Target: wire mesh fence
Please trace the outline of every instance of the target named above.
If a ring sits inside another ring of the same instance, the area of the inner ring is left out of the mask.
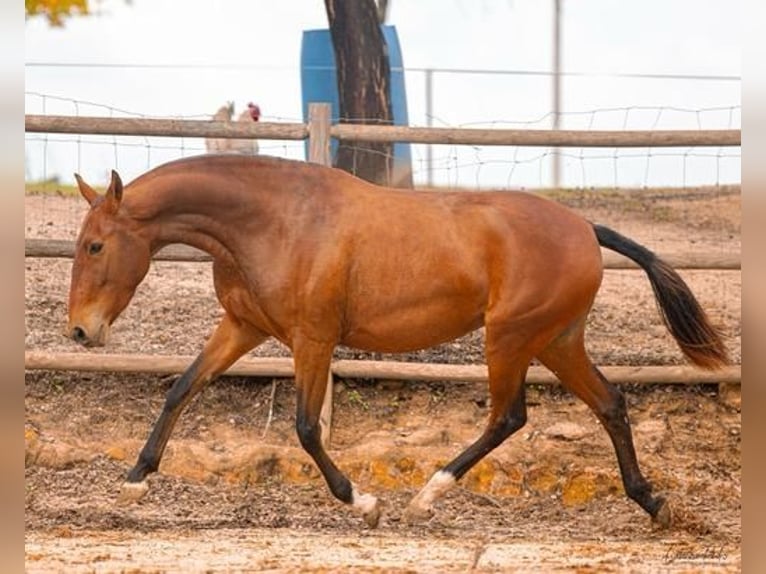
[[[630,187],[722,185],[740,183],[741,153],[739,147],[675,147],[671,148],[631,147],[558,147],[436,144],[412,143],[410,147],[414,184],[453,188],[538,188],[551,186],[551,158],[558,155],[564,167],[563,187]],[[204,138],[175,137],[26,133],[26,180],[72,183],[72,173],[77,172],[94,181],[105,181],[111,169],[119,169],[128,180],[164,162],[206,152]],[[674,106],[634,106],[563,113],[563,125],[572,130],[725,130],[738,129],[741,124],[741,105],[703,108],[682,108]],[[142,118],[159,117],[95,102],[32,92],[26,92],[26,110],[28,114],[65,115],[77,117]],[[447,125],[441,121],[440,127],[482,129],[545,129],[550,122],[550,112],[533,119],[503,119]],[[270,139],[259,142],[259,153],[295,159],[306,159],[306,146],[301,142]],[[189,120],[210,120],[213,111],[162,117]],[[263,122],[303,122],[301,118],[280,117],[264,114]]]

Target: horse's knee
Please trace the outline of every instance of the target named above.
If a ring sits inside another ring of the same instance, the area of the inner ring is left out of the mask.
[[[316,453],[321,445],[321,429],[318,421],[309,421],[306,417],[299,414],[296,420],[296,430],[300,443],[305,450],[310,453]]]
[[[175,382],[167,392],[164,407],[164,411],[173,411],[182,406],[189,396],[190,392],[193,392],[193,386],[199,374],[199,367],[202,359],[200,354],[187,369]],[[209,377],[205,382],[209,383]]]

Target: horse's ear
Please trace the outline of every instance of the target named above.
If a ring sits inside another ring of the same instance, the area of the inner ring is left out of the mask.
[[[106,201],[110,211],[115,213],[119,207],[123,193],[123,185],[119,174],[114,170],[111,171],[111,181],[106,193]]]
[[[91,206],[95,204],[94,203],[99,196],[99,194],[83,180],[79,174],[75,173],[74,176],[78,185],[79,190],[82,195]]]

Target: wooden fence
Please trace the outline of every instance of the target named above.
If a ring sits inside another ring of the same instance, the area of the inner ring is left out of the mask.
[[[329,166],[331,138],[339,138],[351,141],[381,141],[438,144],[573,147],[646,147],[741,146],[741,130],[625,131],[528,130],[500,129],[489,130],[336,124],[330,122],[330,104],[311,104],[308,123],[253,123],[160,119],[53,116],[25,115],[25,131],[30,132],[117,135],[271,139],[280,140],[309,140],[309,161]],[[99,354],[26,352],[25,365],[26,369],[119,371],[169,373],[181,373],[194,358],[183,356],[113,355]],[[328,376],[376,379],[487,381],[486,367],[479,365],[444,365],[365,361],[335,361]],[[607,377],[617,383],[671,383],[676,384],[741,383],[741,367],[736,365],[715,373],[679,366],[601,367]],[[274,377],[293,377],[292,360],[279,358],[246,358],[237,362],[226,374]],[[665,256],[674,267],[689,269],[741,269],[740,255],[704,254],[700,255]],[[27,257],[73,257],[73,242],[63,241],[26,239],[25,252]],[[156,259],[184,261],[210,261],[208,254],[188,247],[175,245],[165,248],[156,255]],[[634,263],[614,253],[605,253],[605,267],[616,269],[636,268]],[[532,367],[527,380],[531,383],[554,383],[557,379],[543,368]],[[329,440],[332,388],[329,384],[323,414],[324,441]]]
[[[25,368],[32,370],[66,370],[100,372],[138,372],[158,374],[181,374],[196,357],[191,355],[109,354],[101,353],[54,353],[31,351],[25,355]],[[401,379],[415,381],[439,381],[488,382],[488,373],[486,365],[439,364],[389,361],[351,360],[342,359],[333,361],[330,368],[332,374],[341,378],[362,379]],[[688,384],[691,379],[697,384],[739,383],[741,374],[739,366],[729,366],[717,371],[701,371],[693,366],[665,366],[603,366],[599,368],[610,382],[648,384],[660,382],[667,384]],[[242,376],[290,378],[294,376],[293,359],[281,357],[246,357],[239,360],[227,371],[227,375]],[[556,384],[559,380],[544,367],[530,366],[525,382],[532,384]]]
[[[255,123],[189,120],[70,116],[25,115],[25,132],[151,136],[276,139],[281,140],[310,140],[311,144],[318,141],[317,154],[310,154],[320,163],[327,163],[330,137],[354,141],[377,141],[440,144],[524,146],[567,147],[687,147],[702,146],[725,147],[741,145],[741,130],[667,130],[629,131],[490,129],[440,128],[343,124],[331,124],[329,104],[312,104],[308,123]]]

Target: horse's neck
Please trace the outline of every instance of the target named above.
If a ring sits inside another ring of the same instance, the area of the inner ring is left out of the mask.
[[[148,234],[153,253],[168,244],[181,243],[202,249],[215,257],[231,254],[231,238],[236,219],[246,218],[258,194],[254,191],[245,197],[232,191],[227,182],[208,177],[183,176],[174,178],[158,178],[144,189],[130,196],[127,207],[133,217],[142,222],[141,228]]]

